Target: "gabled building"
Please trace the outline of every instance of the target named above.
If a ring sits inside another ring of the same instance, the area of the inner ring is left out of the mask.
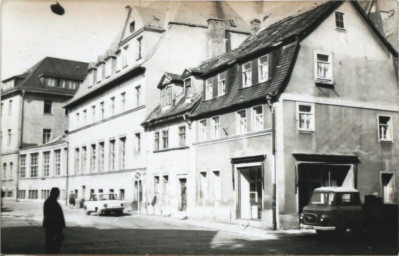
[[[2,190],[5,191],[6,197],[15,198],[18,184],[17,170],[19,170],[18,150],[27,147],[38,146],[49,142],[55,138],[60,137],[68,131],[68,114],[62,106],[66,100],[71,99],[78,89],[86,74],[88,64],[83,62],[61,59],[50,57],[46,57],[23,74],[11,77],[3,81],[1,89],[1,116],[2,150],[1,155],[2,177]],[[31,177],[33,182],[40,177],[34,171],[32,176],[27,175],[26,177]],[[34,164],[34,160],[26,159],[28,164],[30,160]],[[39,157],[36,161],[43,161]]]
[[[101,192],[114,192],[134,210],[147,211],[154,198],[148,194],[146,180],[148,162],[146,157],[152,149],[153,138],[148,138],[141,124],[146,118],[160,103],[160,94],[157,85],[165,72],[170,73],[167,78],[179,83],[172,74],[179,74],[185,66],[194,66],[211,57],[221,54],[238,45],[249,35],[249,28],[226,2],[158,2],[146,7],[127,7],[128,15],[122,31],[108,50],[96,62],[91,64],[85,81],[77,93],[65,106],[70,113],[69,154],[69,191],[77,191],[78,199],[89,199],[89,194]],[[163,104],[171,104],[171,102],[166,103],[167,95]]]
[[[335,2],[330,1],[319,5],[303,13],[290,16],[272,24],[243,42],[238,48],[205,62],[182,75],[182,80],[189,77],[203,80],[202,100],[183,118],[191,124],[193,131],[193,170],[194,202],[188,210],[189,217],[210,219],[276,229],[299,228],[299,214],[308,202],[314,188],[322,186],[343,186],[358,188],[363,196],[377,194],[385,204],[397,203],[398,186],[395,182],[399,167],[399,148],[396,140],[399,115],[397,79],[395,61],[399,54],[379,32],[358,3],[353,1]]]

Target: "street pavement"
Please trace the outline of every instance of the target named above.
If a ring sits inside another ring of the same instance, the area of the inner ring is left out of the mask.
[[[284,231],[271,231],[257,228],[206,221],[190,220],[182,220],[171,217],[163,217],[126,213],[122,216],[85,216],[83,209],[73,209],[63,206],[67,227],[64,231],[65,239],[61,250],[63,254],[221,254],[325,254],[398,255],[397,235],[393,236],[382,233],[368,234],[356,239],[345,237],[331,237],[323,239],[318,238],[313,231],[300,231],[296,230]],[[41,226],[42,216],[42,204],[31,202],[5,202],[2,211],[1,226],[1,252],[5,254],[44,254],[44,230]]]

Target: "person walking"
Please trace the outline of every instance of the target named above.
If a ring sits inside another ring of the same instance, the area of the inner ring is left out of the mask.
[[[53,187],[50,192],[50,196],[46,200],[44,203],[43,212],[44,213],[43,226],[45,229],[45,253],[59,253],[64,237],[63,232],[63,228],[65,228],[65,221],[62,209],[60,205],[58,204],[57,200],[60,194],[60,190],[57,187]]]
[[[73,192],[72,190],[69,196],[69,205],[71,205],[75,206],[75,196]]]

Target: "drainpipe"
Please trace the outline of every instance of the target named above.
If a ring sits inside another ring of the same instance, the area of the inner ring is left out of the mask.
[[[69,190],[68,186],[69,174],[69,151],[70,153],[69,148],[69,142],[67,138],[67,145],[66,149],[67,147],[66,162],[66,192],[65,197],[66,195],[65,203],[66,207],[68,204],[68,200]]]
[[[18,202],[18,193],[19,185],[18,187],[19,180],[20,160],[20,150],[22,146],[23,134],[24,107],[24,102],[25,90],[22,90],[22,94],[20,106],[21,112],[20,110],[19,123],[19,129],[18,148],[17,154],[16,173],[16,192],[15,190],[16,196],[15,201]],[[26,169],[25,172],[27,171]]]
[[[272,102],[272,95],[268,94],[267,96],[266,94],[266,100],[270,110],[272,117],[272,153],[273,165],[272,186],[272,228],[273,230],[277,230],[277,210],[276,206],[277,204],[276,183],[276,175],[277,171],[276,162],[276,139],[275,118],[275,110],[274,106]]]

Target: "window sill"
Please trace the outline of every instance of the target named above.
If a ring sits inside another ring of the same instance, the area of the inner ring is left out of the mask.
[[[334,88],[335,84],[336,83],[332,80],[324,79],[320,78],[316,78],[315,82],[316,86],[321,87],[332,89]]]
[[[383,140],[381,140],[380,138],[379,143],[386,144],[393,144],[393,140],[392,139],[388,140],[389,139]]]
[[[44,115],[50,116],[54,116],[53,115],[52,113],[44,113]]]
[[[310,130],[298,129],[299,134],[300,133],[309,134],[313,134],[316,132],[314,130]]]
[[[166,148],[164,149],[154,150],[153,153],[168,152],[166,151],[181,150],[187,149],[190,147],[188,146],[182,146],[182,147]]]
[[[347,29],[343,28],[336,27],[335,30],[339,32],[346,32],[346,30]]]

